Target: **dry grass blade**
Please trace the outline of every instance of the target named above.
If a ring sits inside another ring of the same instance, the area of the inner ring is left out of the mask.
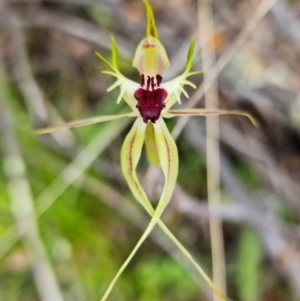
[[[219,116],[211,116],[206,118],[207,146],[207,154],[206,158],[207,164],[207,180],[208,202],[209,208],[213,208],[215,206],[220,206],[221,202],[220,195],[220,184],[219,139]],[[225,296],[226,294],[226,268],[222,221],[217,218],[212,216],[209,220],[210,226],[210,232],[212,255],[213,279],[214,283]],[[203,71],[204,87],[209,86],[209,88],[205,88],[205,105],[207,110],[214,110],[218,109],[218,86],[216,80],[209,82],[207,80],[207,74],[211,69],[215,63],[215,53],[207,47],[204,47],[202,51],[204,57],[203,62]],[[198,0],[198,22],[200,39],[203,45],[214,36],[214,23],[211,4],[211,1],[205,0]],[[214,293],[214,300],[218,301],[218,296]]]
[[[213,67],[207,74],[206,80],[206,84],[202,83],[195,92],[190,99],[188,103],[188,107],[192,107],[196,105],[200,100],[203,96],[206,91],[224,68],[229,62],[243,44],[254,30],[257,26],[259,22],[268,12],[272,7],[278,0],[263,0],[257,7],[251,15],[245,25],[240,32],[233,42],[231,46],[222,54]],[[184,117],[181,117],[174,129],[172,133],[175,140],[180,134],[186,124],[188,119]]]
[[[90,165],[121,131],[128,124],[129,120],[120,120],[120,121],[107,124],[103,129],[78,155],[57,177],[36,199],[37,204],[36,215],[37,220],[57,199],[68,187],[84,174],[84,172]],[[0,258],[4,256],[16,242],[21,237],[17,235],[15,239],[9,239],[9,241],[1,241],[1,244],[5,244],[7,247],[1,250]],[[9,233],[14,233],[15,230],[9,229]]]
[[[12,117],[8,109],[2,104],[0,104],[1,118],[1,126],[5,141],[4,142],[4,172],[8,180],[7,184],[12,203],[11,208],[16,221],[17,228],[20,236],[23,236],[23,242],[30,261],[34,280],[39,296],[42,301],[63,301],[64,299],[50,262],[47,257],[46,251],[39,233],[39,230],[36,222],[36,218],[30,185],[26,175],[26,167],[19,150],[18,145],[12,124]],[[2,103],[5,100],[1,99]]]

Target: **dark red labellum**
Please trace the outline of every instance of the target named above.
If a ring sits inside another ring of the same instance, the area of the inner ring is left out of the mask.
[[[166,107],[164,101],[168,94],[166,90],[162,88],[159,88],[162,78],[159,74],[156,77],[156,84],[154,77],[148,77],[145,84],[145,78],[143,74],[141,77],[141,88],[135,91],[134,96],[138,103],[136,107],[139,111],[142,117],[144,122],[146,123],[150,120],[153,124],[157,121],[160,116],[162,109]],[[145,86],[145,88],[142,87]]]

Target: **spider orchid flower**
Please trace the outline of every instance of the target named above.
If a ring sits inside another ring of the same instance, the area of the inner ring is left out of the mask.
[[[173,193],[178,173],[178,154],[176,145],[163,119],[181,116],[203,116],[229,114],[235,114],[247,116],[254,123],[253,118],[248,113],[241,111],[236,111],[193,109],[171,110],[172,106],[177,102],[181,104],[180,97],[182,93],[188,98],[185,86],[197,87],[187,78],[202,71],[190,71],[200,54],[194,55],[194,39],[192,39],[187,55],[186,68],[181,75],[168,82],[163,82],[163,72],[170,64],[164,47],[160,42],[152,10],[148,0],[143,0],[147,13],[147,23],[146,36],[140,43],[137,48],[133,62],[133,66],[137,69],[140,75],[140,83],[133,82],[122,75],[119,70],[118,63],[118,50],[115,39],[111,36],[112,54],[112,63],[98,53],[96,54],[112,69],[101,72],[115,77],[117,81],[106,91],[110,92],[119,86],[120,90],[117,103],[124,99],[131,109],[128,113],[116,115],[103,116],[82,120],[74,121],[69,123],[35,131],[36,134],[42,134],[64,129],[83,126],[127,117],[136,119],[122,146],[121,155],[121,165],[123,174],[135,198],[145,209],[151,217],[151,220],[139,241],[110,284],[101,301],[106,300],[115,283],[137,251],[154,227],[156,223],[177,246],[198,271],[209,285],[222,301],[226,300],[225,298],[200,267],[189,253],[164,224],[159,218],[169,202]],[[156,208],[154,209],[140,183],[136,173],[136,168],[139,161],[144,142],[149,163],[155,166],[161,166],[165,179],[162,193]]]

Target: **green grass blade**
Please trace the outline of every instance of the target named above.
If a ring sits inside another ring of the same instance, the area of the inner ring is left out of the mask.
[[[239,244],[238,252],[237,273],[238,290],[239,296],[241,301],[255,301],[260,299],[260,277],[261,273],[260,268],[262,257],[262,247],[258,235],[252,230],[248,229],[244,229],[241,233]]]

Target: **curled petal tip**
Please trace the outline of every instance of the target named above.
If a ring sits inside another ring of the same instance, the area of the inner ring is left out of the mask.
[[[260,127],[258,122],[256,118],[251,115],[250,113],[246,113],[245,116],[247,116],[255,127],[258,128]]]

